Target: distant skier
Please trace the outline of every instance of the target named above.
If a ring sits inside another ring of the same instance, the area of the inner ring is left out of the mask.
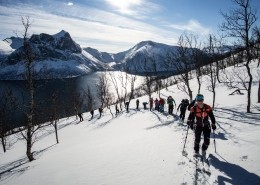
[[[160,98],[159,103],[159,109],[162,114],[164,112],[164,108],[165,100],[162,98]]]
[[[83,114],[82,113],[78,113],[79,119],[80,117],[80,122],[84,121],[83,120]]]
[[[137,99],[136,102],[136,108],[138,111],[139,107],[139,99]]]
[[[129,112],[129,101],[126,101],[125,104],[126,111]]]
[[[103,110],[101,106],[99,109],[98,109],[100,114],[99,118],[101,118]]]
[[[174,103],[176,107],[176,105],[175,100],[171,97],[173,96],[169,96],[167,99],[168,108],[168,112],[171,116],[173,113],[174,105],[173,105]]]
[[[150,112],[151,111],[153,107],[153,103],[154,101],[152,97],[151,97],[149,101],[150,108]]]
[[[118,108],[118,104],[116,104],[115,108],[116,112],[116,115],[120,113],[118,112],[120,112]]]
[[[90,111],[91,117],[90,121],[91,119],[92,121],[94,114],[94,110],[92,110]]]
[[[148,107],[146,107],[148,103],[147,102],[143,102],[144,110],[148,109],[146,108]]]
[[[187,107],[189,104],[189,100],[187,99],[183,99],[179,105],[177,109],[177,112],[180,108],[180,120],[182,120],[184,122],[186,111]]]
[[[205,104],[204,103],[204,97],[201,93],[196,96],[196,105],[191,108],[187,123],[190,127],[190,128],[195,130],[195,137],[194,148],[195,154],[199,153],[200,142],[201,138],[201,134],[203,131],[204,141],[204,142],[202,146],[202,152],[205,153],[210,143],[210,139],[211,127],[214,131],[216,128],[215,122],[215,118],[212,109],[209,105]],[[210,123],[208,117],[210,117],[212,123],[210,127]]]
[[[156,98],[154,102],[155,104],[155,110],[159,111],[159,100]]]

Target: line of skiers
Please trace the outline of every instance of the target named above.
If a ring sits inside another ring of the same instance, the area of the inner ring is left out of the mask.
[[[183,99],[177,109],[177,113],[180,109],[180,114],[179,116],[181,121],[184,122],[186,112],[187,108],[190,112],[187,121],[188,129],[190,128],[194,131],[195,135],[194,148],[195,154],[199,153],[200,144],[202,132],[204,137],[204,141],[202,145],[202,153],[206,151],[210,143],[210,137],[211,129],[216,130],[216,123],[212,108],[208,105],[204,103],[204,97],[202,94],[198,94],[194,100],[190,104],[188,99]],[[164,112],[165,100],[162,98],[157,99],[150,98],[149,103],[149,108],[151,112],[155,104],[155,109],[159,112]],[[173,115],[174,104],[176,108],[176,103],[172,96],[167,97],[168,111],[169,115]],[[125,102],[125,106],[127,113],[129,110],[129,101]],[[137,98],[136,103],[136,108],[138,111],[140,101]],[[101,107],[98,109],[100,114],[99,118],[101,117],[103,110]],[[116,108],[116,114],[120,113],[119,112],[118,105],[116,103],[115,110]],[[82,114],[78,114],[80,121],[84,121],[83,120]],[[143,102],[144,109],[147,109],[147,102]],[[91,121],[94,115],[94,110],[91,110]],[[209,118],[212,120],[210,125]]]

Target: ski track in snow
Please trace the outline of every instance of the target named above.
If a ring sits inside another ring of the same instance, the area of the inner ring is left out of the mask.
[[[94,118],[90,121],[90,113],[83,114],[84,121],[80,122],[73,117],[59,120],[59,144],[55,144],[55,137],[53,128],[49,127],[39,135],[40,141],[36,142],[33,148],[36,160],[29,163],[25,155],[25,145],[24,141],[17,140],[18,135],[10,137],[11,143],[6,154],[0,151],[0,184],[13,185],[36,184],[49,185],[64,184],[62,185],[80,184],[95,185],[93,184],[112,185],[164,185],[177,184],[188,185],[192,184],[201,185],[216,184],[255,185],[260,184],[260,146],[260,114],[255,111],[250,114],[244,113],[246,96],[237,95],[233,96],[227,96],[232,91],[220,86],[217,89],[216,108],[214,112],[217,122],[217,128],[215,132],[217,153],[214,152],[213,132],[211,136],[211,143],[205,156],[209,159],[211,175],[201,171],[196,171],[196,163],[193,156],[194,132],[189,130],[185,151],[187,155],[183,155],[182,151],[187,127],[185,123],[180,123],[178,115],[174,108],[174,116],[149,110],[135,110],[135,100],[131,101],[129,113],[121,112],[118,116],[113,118],[107,109],[102,116],[99,120],[98,113],[96,109]],[[178,106],[184,95],[174,85],[161,91],[164,96],[173,95]],[[210,104],[212,95],[208,91],[201,89],[206,98],[206,103]],[[252,94],[257,93],[257,86],[253,85]],[[139,98],[140,102],[147,101],[148,96]],[[256,96],[252,96],[252,102],[256,102]],[[190,82],[196,87],[196,80]],[[157,98],[157,93],[152,95]]]

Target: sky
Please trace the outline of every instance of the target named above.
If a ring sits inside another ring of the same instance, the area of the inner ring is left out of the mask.
[[[226,12],[234,6],[230,0],[133,0],[34,0],[0,0],[0,39],[2,40],[8,37],[15,36],[16,34],[21,35],[23,28],[21,22],[21,16],[30,16],[32,23],[30,34],[38,34],[42,33],[55,34],[62,30],[69,32],[72,38],[83,47],[92,47],[102,51],[114,53],[124,51],[132,47],[140,41],[150,40],[171,45],[176,45],[178,38],[184,31],[193,33],[202,39],[212,33],[219,34],[219,26],[223,21],[220,11]],[[256,9],[260,9],[260,0],[252,0],[252,7]],[[256,14],[260,19],[260,10]]]

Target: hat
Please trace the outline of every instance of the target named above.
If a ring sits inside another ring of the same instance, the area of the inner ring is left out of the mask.
[[[204,96],[201,94],[197,94],[196,99],[196,101],[204,101]]]

